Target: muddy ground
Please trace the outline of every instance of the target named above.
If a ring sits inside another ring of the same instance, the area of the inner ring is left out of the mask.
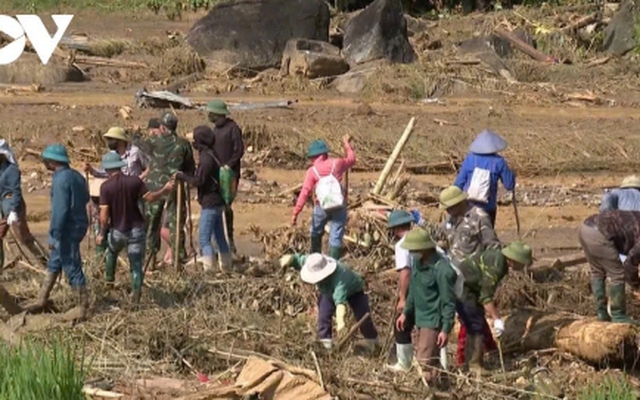
[[[291,108],[237,112],[232,115],[244,129],[249,149],[245,164],[247,173],[235,206],[239,253],[261,260],[265,253],[248,228],[255,224],[265,231],[288,225],[294,197],[278,195],[304,178],[304,148],[316,137],[326,138],[335,146],[343,133],[352,134],[359,161],[350,181],[353,193],[365,193],[373,186],[379,171],[409,119],[416,116],[415,131],[402,157],[414,172],[403,203],[418,208],[434,221],[440,214],[432,202],[438,192],[452,182],[456,165],[461,161],[474,134],[491,127],[511,143],[505,155],[519,175],[517,191],[522,234],[540,258],[579,252],[576,228],[585,217],[596,212],[604,188],[617,185],[624,176],[639,170],[637,123],[640,113],[636,102],[640,97],[625,66],[629,60],[619,60],[594,72],[574,67],[550,66],[559,77],[557,92],[553,84],[480,91],[466,85],[427,103],[392,92],[385,95],[344,96],[327,89],[312,90],[308,85],[295,86],[291,81],[254,88],[242,87],[243,78],[215,75],[181,94],[202,102],[218,96],[230,102],[299,99]],[[229,350],[235,347],[267,353],[314,369],[308,350],[313,346],[314,322],[311,290],[300,286],[292,275],[283,290],[276,275],[259,278],[206,279],[191,269],[186,277],[176,277],[169,268],[148,276],[148,289],[141,310],[127,311],[126,290],[128,282],[125,268],[120,270],[118,291],[108,292],[100,284],[101,270],[88,259],[87,267],[94,293],[94,321],[71,329],[72,335],[85,341],[96,361],[94,375],[118,381],[117,391],[144,398],[171,398],[166,393],[134,387],[134,378],[157,375],[174,376],[191,383],[195,378],[169,348],[178,347],[197,369],[212,374],[228,371],[236,362],[213,357],[206,348]],[[109,68],[90,82],[47,85],[44,92],[22,94],[0,93],[1,135],[10,141],[19,155],[32,230],[42,239],[47,237],[50,176],[34,155],[46,145],[59,140],[70,146],[74,167],[81,168],[85,162],[97,162],[103,150],[97,137],[111,126],[144,125],[149,118],[159,116],[161,110],[135,109],[133,98],[136,89],[159,87],[167,83],[142,78],[117,80]],[[144,12],[136,16],[77,13],[71,29],[102,39],[164,39],[167,31],[186,31],[196,16],[190,15],[176,23]],[[341,371],[356,371],[361,380],[393,381],[382,369],[383,356],[373,362],[345,354],[337,359],[322,358],[321,365],[337,376],[333,381],[347,399],[360,392],[377,398],[416,398],[393,390],[379,391],[346,384]],[[576,393],[590,381],[599,381],[605,374],[568,355],[542,355],[567,393]],[[557,298],[555,308],[593,316],[585,273],[566,277],[564,285],[571,290]],[[5,272],[3,280],[22,300],[35,296],[41,274],[18,264]],[[387,340],[393,281],[375,291],[374,304],[381,310],[374,318]],[[523,397],[512,389],[520,384],[505,382],[506,388],[474,386],[476,390],[459,389],[469,398]],[[511,204],[500,208],[496,228],[503,242],[516,238],[516,224]],[[563,95],[591,87],[607,102],[568,103]],[[462,38],[478,15],[463,21],[446,21],[433,30],[435,35],[447,30]],[[207,119],[197,111],[177,110],[183,135]],[[62,307],[72,300],[66,287],[53,296]],[[400,383],[420,388],[420,381],[415,376],[400,378]],[[130,120],[123,120],[118,111],[123,106],[134,107]],[[276,326],[272,317],[284,314],[284,328]],[[389,70],[390,76],[380,77],[398,83],[403,78]],[[509,358],[507,366],[517,368],[518,358]],[[572,368],[581,374],[576,378],[563,370]],[[310,209],[305,210],[299,221],[308,221]],[[193,200],[194,213],[200,209]]]

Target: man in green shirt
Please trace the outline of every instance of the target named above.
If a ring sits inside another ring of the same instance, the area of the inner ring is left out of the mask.
[[[477,375],[482,374],[482,361],[484,354],[484,338],[485,310],[493,320],[494,335],[499,338],[504,332],[505,327],[493,300],[498,285],[507,274],[510,268],[519,270],[532,262],[532,251],[530,247],[518,241],[512,243],[501,250],[493,248],[487,249],[477,257],[468,259],[460,265],[465,279],[463,293],[456,306],[457,311],[467,331],[467,339],[465,359],[468,369]]]
[[[289,266],[300,271],[300,278],[306,283],[315,284],[320,293],[318,300],[318,338],[327,350],[332,348],[332,319],[335,312],[338,333],[345,328],[346,306],[348,302],[358,322],[366,313],[370,313],[369,298],[364,292],[364,281],[362,277],[342,263],[318,253],[307,255],[296,254],[283,256],[280,260],[280,264],[283,268]],[[367,342],[368,348],[372,351],[379,342],[378,333],[370,316],[360,327],[361,332]]]
[[[410,252],[413,262],[413,267],[407,300],[404,311],[398,318],[396,322],[397,331],[404,331],[406,322],[413,319],[419,332],[416,344],[416,357],[418,362],[424,366],[425,379],[430,382],[437,377],[437,369],[431,368],[437,365],[439,357],[439,349],[447,346],[448,336],[454,324],[455,310],[455,296],[454,287],[457,275],[451,266],[449,261],[436,251],[436,244],[432,241],[428,232],[420,228],[416,228],[406,235],[402,247]]]

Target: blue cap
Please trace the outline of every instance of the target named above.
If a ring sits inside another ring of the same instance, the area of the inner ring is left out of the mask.
[[[66,147],[61,144],[54,144],[46,147],[42,154],[42,158],[46,160],[50,160],[67,164],[71,164],[68,156]]]

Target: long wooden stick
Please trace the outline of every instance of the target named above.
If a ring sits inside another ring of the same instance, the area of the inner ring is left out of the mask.
[[[370,313],[368,312],[354,325],[352,327],[345,336],[342,337],[338,342],[335,347],[334,351],[339,351],[344,345],[356,332],[370,317]]]
[[[379,196],[385,184],[393,166],[398,157],[406,144],[413,130],[415,119],[415,117],[412,117],[398,141],[392,153],[386,163],[381,173],[372,193]]]
[[[177,204],[176,206],[177,210],[176,217],[175,240],[174,255],[174,268],[177,272],[181,272],[180,259],[180,253],[179,249],[180,245],[180,235],[182,228],[181,223],[182,201],[183,194],[182,193],[182,184],[178,183],[176,190],[177,190],[176,197]]]
[[[514,189],[512,193],[512,201],[513,205],[517,231],[518,238],[521,239],[521,235],[520,222],[517,204],[516,201],[516,197],[515,186]]]
[[[194,262],[194,266],[197,267],[197,252],[194,246],[193,237],[193,223],[191,203],[190,187],[187,183],[187,189],[186,191],[187,195],[187,199],[188,227],[189,241],[191,250],[193,254]]]

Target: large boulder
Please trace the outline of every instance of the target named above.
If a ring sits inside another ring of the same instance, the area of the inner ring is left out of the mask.
[[[350,19],[346,25],[343,43],[343,54],[349,63],[358,64],[377,59],[384,58],[396,63],[409,63],[414,61],[416,56],[414,51],[408,40],[407,29],[407,24],[403,11],[401,0],[377,0]]]
[[[605,31],[605,37],[603,43],[603,49],[611,54],[619,56],[624,54],[633,49],[637,46],[636,29],[636,7],[633,1],[627,0],[620,7],[618,11],[611,20]]]
[[[308,78],[327,77],[341,75],[349,70],[349,65],[343,58],[340,53],[340,49],[337,47],[325,42],[302,39],[291,39],[287,44],[283,55],[280,73],[283,75],[302,75]]]
[[[212,8],[208,15],[197,21],[188,33],[185,40],[204,58],[253,70],[261,70],[280,65],[284,48],[289,39],[298,38],[328,41],[330,17],[329,8],[323,0],[242,0],[235,2],[221,4]]]

